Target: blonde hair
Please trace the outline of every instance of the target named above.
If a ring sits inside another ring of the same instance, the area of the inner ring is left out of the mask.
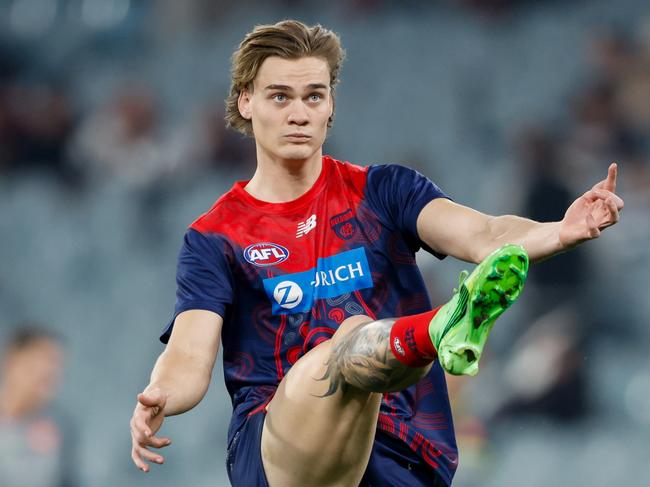
[[[248,33],[232,56],[231,81],[230,93],[226,101],[226,111],[225,118],[228,126],[246,135],[253,135],[252,123],[241,115],[238,108],[238,99],[243,89],[252,90],[253,82],[261,65],[267,57],[276,56],[286,59],[296,59],[310,56],[322,58],[328,63],[330,76],[330,86],[332,97],[334,93],[334,88],[338,81],[339,73],[345,54],[337,34],[319,25],[309,26],[294,20],[285,20],[272,25],[257,25],[252,32]],[[333,119],[333,113],[328,122],[330,128]]]

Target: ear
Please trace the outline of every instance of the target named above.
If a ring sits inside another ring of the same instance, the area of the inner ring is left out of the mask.
[[[328,127],[332,125],[331,124],[333,120],[333,115],[335,110],[335,106],[336,102],[335,97],[333,93],[331,93],[330,98],[330,114],[328,118]]]
[[[250,120],[252,116],[251,113],[251,94],[247,88],[243,88],[240,92],[238,99],[238,109],[242,117],[247,120]]]

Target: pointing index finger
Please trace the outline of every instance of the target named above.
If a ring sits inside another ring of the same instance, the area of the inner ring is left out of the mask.
[[[611,163],[608,169],[608,174],[605,186],[605,190],[606,189],[614,193],[616,189],[617,169],[617,163]]]

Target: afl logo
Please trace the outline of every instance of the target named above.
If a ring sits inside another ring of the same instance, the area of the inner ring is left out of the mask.
[[[286,260],[289,256],[289,251],[284,247],[274,243],[266,242],[249,245],[243,252],[245,260],[254,265],[262,267],[276,265]]]

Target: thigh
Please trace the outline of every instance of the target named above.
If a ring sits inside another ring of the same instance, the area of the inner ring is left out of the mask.
[[[261,438],[265,415],[262,411],[249,417],[239,431],[236,432],[228,448],[227,455],[227,472],[232,487],[269,487],[263,466],[261,455]]]
[[[346,334],[372,320],[363,316],[356,316],[344,321],[331,340],[322,343],[307,353],[296,362],[281,382],[273,399],[269,404],[262,436],[262,457],[269,485],[286,487],[310,485],[346,486],[358,484],[365,469],[372,447],[382,394],[365,392],[349,387],[344,394],[340,389],[331,395],[324,397],[329,385],[329,380],[321,380],[325,374],[331,347]]]
[[[373,447],[369,462],[359,487],[448,487],[436,472],[400,440],[382,432],[378,432]]]

